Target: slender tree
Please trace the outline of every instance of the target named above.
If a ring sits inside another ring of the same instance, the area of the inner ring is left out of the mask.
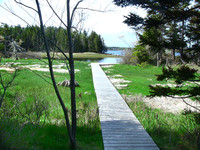
[[[72,33],[71,35],[72,26],[72,22],[73,14],[76,9],[78,6],[82,1],[79,1],[75,7],[73,11],[72,16],[70,14],[70,1],[68,0],[66,1],[67,9],[67,31],[69,46],[69,55],[70,73],[70,82],[71,96],[71,100],[72,118],[72,127],[70,127],[69,119],[68,114],[68,110],[65,105],[57,87],[56,83],[52,66],[52,61],[50,55],[50,51],[47,39],[45,34],[43,22],[42,15],[39,2],[36,0],[37,7],[38,11],[37,11],[39,16],[41,29],[41,33],[42,33],[46,49],[48,59],[49,63],[49,66],[51,77],[56,94],[59,100],[61,105],[64,112],[66,123],[68,130],[68,132],[72,146],[73,149],[76,149],[76,108],[75,89],[75,76],[74,69],[73,50]]]

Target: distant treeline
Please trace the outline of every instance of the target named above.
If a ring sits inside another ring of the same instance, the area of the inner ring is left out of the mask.
[[[133,48],[125,47],[107,47],[107,49],[112,50],[131,50]]]
[[[40,28],[37,26],[33,26],[21,27],[20,25],[16,26],[9,26],[6,24],[2,25],[4,26],[0,26],[0,51],[3,52],[8,52],[9,50],[9,43],[14,40],[14,41],[18,42],[21,47],[26,51],[44,51],[44,46],[42,38],[41,39]],[[80,32],[76,31],[72,31],[72,36],[74,40],[74,52],[91,52],[104,53],[106,50],[106,46],[105,46],[103,38],[95,32],[93,30],[89,35],[86,31]],[[48,40],[49,44],[51,50],[58,51],[58,47],[61,48],[64,52],[68,52],[69,47],[68,44],[67,31],[65,28],[59,27],[54,27],[50,26],[52,27],[45,27],[45,33]]]

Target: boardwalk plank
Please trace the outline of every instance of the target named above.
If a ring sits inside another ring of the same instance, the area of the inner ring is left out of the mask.
[[[105,74],[101,68],[99,64],[93,63],[91,65],[92,67],[93,81],[98,103],[100,120],[101,124],[104,147],[105,150],[160,150],[149,135],[132,112],[124,100],[112,84]]]

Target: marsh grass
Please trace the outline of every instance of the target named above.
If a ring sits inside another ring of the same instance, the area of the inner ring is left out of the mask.
[[[73,55],[75,60],[76,59],[100,59],[108,57],[120,57],[118,56],[107,54],[98,53],[90,52],[85,52],[83,53],[74,53]],[[21,52],[23,53],[18,53],[18,57],[21,59],[25,59],[23,58],[30,59],[46,59],[47,57],[45,52]],[[58,52],[52,52],[50,53],[52,58],[57,59],[65,59],[62,53]],[[68,56],[70,55],[68,53],[64,53]]]
[[[1,135],[0,146],[6,149],[55,149],[70,149],[69,141],[63,113],[60,105],[57,99],[52,85],[47,82],[51,82],[50,76],[48,72],[32,71],[25,69],[21,69],[18,74],[12,85],[7,92],[1,109],[0,122],[0,131]],[[77,114],[77,141],[79,149],[103,149],[103,145],[102,140],[100,124],[98,113],[98,108],[96,100],[96,97],[93,86],[91,69],[88,62],[79,62],[75,62],[76,69],[81,70],[76,73],[76,80],[80,86],[76,88]],[[21,115],[20,111],[26,114],[27,112],[34,116],[31,118],[37,117],[37,113],[31,114],[31,110],[35,112],[35,107],[27,107],[33,105],[35,98],[43,103],[39,105],[45,105],[48,110],[48,114],[46,117],[44,112],[40,117],[38,124],[34,121],[30,121]],[[70,89],[67,87],[58,86],[66,105],[70,110]],[[44,64],[45,60],[42,61],[38,60],[28,60],[18,60],[17,63],[36,64]],[[69,74],[55,73],[55,77],[57,83],[65,79],[69,79]],[[55,64],[63,63],[63,61],[55,60],[52,62]],[[1,63],[12,62],[12,60],[6,59]],[[16,107],[16,99],[21,99],[21,100]]]
[[[200,129],[200,125],[199,124],[195,122],[195,118],[193,114],[191,113],[190,113],[186,115],[183,114],[177,115],[170,113],[166,113],[161,110],[156,109],[152,109],[147,106],[142,102],[130,102],[129,100],[128,104],[131,109],[143,126],[154,140],[159,147],[160,149],[173,150],[182,149],[193,150],[197,149],[197,140],[199,133]]]
[[[148,84],[161,84],[167,82],[160,82],[156,81],[155,74],[161,74],[161,68],[154,67],[152,66],[148,66],[144,68],[136,66],[126,65],[115,65],[111,68],[104,68],[104,70],[110,70],[108,75],[122,75],[125,80],[133,81],[129,83],[127,88],[119,90],[120,93],[125,95],[132,96],[132,100],[128,99],[126,102],[143,126],[153,139],[160,149],[165,150],[193,150],[197,149],[197,139],[200,133],[200,126],[198,114],[193,113],[189,112],[183,112],[182,114],[178,114],[166,113],[161,110],[157,109],[152,109],[145,105],[142,101],[143,96],[149,95],[149,91]]]

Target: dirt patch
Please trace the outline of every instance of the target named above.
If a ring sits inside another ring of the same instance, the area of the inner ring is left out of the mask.
[[[114,86],[118,89],[124,89],[129,86],[128,85],[127,83],[131,83],[131,81],[125,80],[122,78],[124,76],[120,75],[114,75],[112,76],[108,76],[109,79]]]
[[[188,111],[197,112],[197,110],[196,109],[191,106],[193,106],[199,109],[200,109],[200,102],[198,101],[194,101],[188,98],[185,98],[184,100],[180,98],[162,97],[155,97],[153,98],[145,97],[141,95],[137,95],[135,96],[131,95],[127,96],[128,95],[122,95],[124,99],[128,102],[132,102],[141,101],[145,103],[148,106],[155,109],[160,109],[164,111],[164,112],[168,112],[176,114],[179,114],[184,111]],[[186,104],[187,103],[189,104]]]
[[[198,101],[194,101],[188,98],[183,99],[176,97],[178,98],[164,97],[157,97],[151,98],[140,95],[132,96],[134,95],[122,95],[122,96],[127,102],[134,101],[134,102],[138,101],[142,101],[148,106],[155,109],[160,109],[164,111],[164,112],[168,112],[176,114],[180,113],[184,111],[188,111],[197,112],[197,109],[193,108],[195,107],[199,109],[200,109],[200,102]],[[118,89],[126,89],[128,85],[131,81],[124,80],[122,75],[115,75],[111,76],[108,76],[108,77],[114,86]],[[173,87],[178,86],[174,84],[166,84],[160,86],[166,86]],[[108,68],[113,66],[102,66]],[[151,81],[153,80],[151,79],[147,79]],[[156,84],[159,85],[161,84]],[[155,84],[154,86],[156,86]],[[108,70],[109,72],[109,69]]]
[[[112,65],[105,65],[101,66],[101,68],[110,68],[114,66]]]
[[[33,65],[20,66],[20,68],[27,68],[31,70],[38,71],[49,72],[49,70],[48,66],[41,65],[37,64]],[[65,64],[60,64],[58,65],[53,65],[53,70],[54,72],[63,73],[68,73],[70,72],[66,69],[63,69],[61,68],[65,66]],[[0,70],[4,70],[10,72],[14,72],[15,70],[16,69],[10,66],[13,65],[18,65],[15,63],[11,63],[0,67]],[[79,69],[75,69],[75,72],[79,72],[80,71]],[[17,70],[19,67],[16,67]]]
[[[11,73],[15,72],[15,68],[5,67],[7,66],[2,66],[1,68],[0,66],[0,70],[4,70],[10,73]]]

